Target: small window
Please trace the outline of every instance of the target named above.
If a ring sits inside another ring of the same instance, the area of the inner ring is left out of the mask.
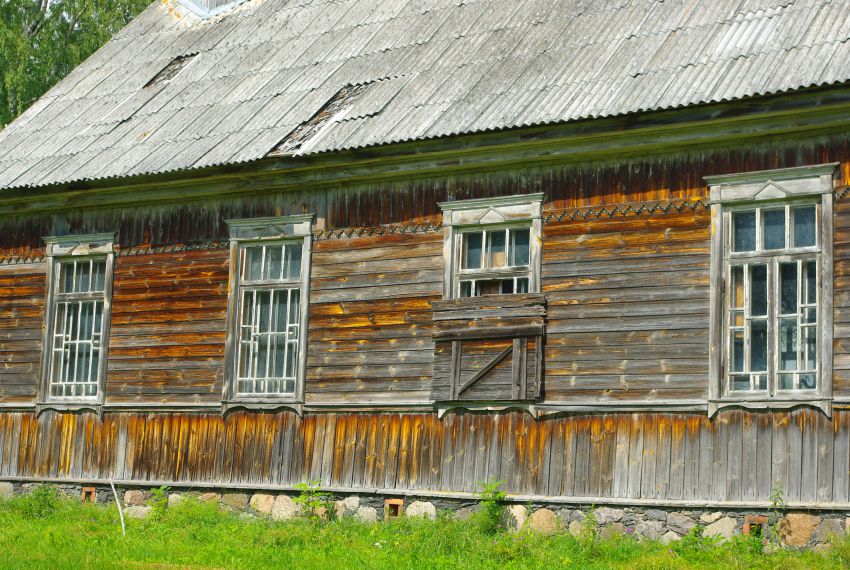
[[[501,294],[528,293],[530,280],[530,227],[500,228],[464,231],[460,234],[461,244],[461,251],[459,277],[459,297],[474,297],[486,295]]]
[[[443,211],[443,222],[446,227],[447,247],[446,251],[444,291],[446,298],[462,298],[539,292],[542,193],[526,196],[513,196],[501,198],[467,200],[439,204]]]
[[[302,400],[306,359],[305,354],[311,244],[312,215],[227,221],[231,234],[231,272],[226,363],[225,405],[275,404],[282,402],[298,402]]]
[[[105,236],[90,236],[46,238],[51,267],[45,349],[44,376],[46,380],[42,395],[42,401],[102,401],[108,338],[112,266],[112,235]]]

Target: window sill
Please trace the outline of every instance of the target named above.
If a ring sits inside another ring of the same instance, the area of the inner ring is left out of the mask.
[[[832,417],[833,399],[829,398],[813,396],[814,397],[794,397],[771,398],[757,397],[745,399],[741,398],[727,398],[708,401],[708,417],[713,417],[722,410],[730,408],[740,408],[750,410],[788,410],[795,407],[806,406],[821,410],[828,417]]]
[[[303,415],[303,411],[304,403],[292,397],[269,398],[267,397],[249,398],[245,397],[222,401],[221,406],[221,413],[225,414],[236,409],[268,411],[284,408],[290,409],[296,412],[299,416]]]
[[[60,400],[55,400],[51,401],[41,401],[35,403],[36,416],[44,412],[50,410],[61,412],[76,412],[89,411],[101,416],[103,411],[103,403],[96,400],[87,401],[73,400],[66,401]]]

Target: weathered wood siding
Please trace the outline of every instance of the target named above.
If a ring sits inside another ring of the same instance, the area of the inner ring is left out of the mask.
[[[850,397],[850,196],[842,195],[841,199],[834,200],[834,242],[833,291],[834,325],[833,387],[835,396]]]
[[[46,285],[45,265],[41,263],[27,263],[6,266],[0,265],[0,402],[14,403],[19,402],[26,403],[34,401],[38,390],[38,380],[40,376]]]
[[[227,248],[214,250],[119,256],[115,260],[111,329],[108,359],[107,398],[113,402],[217,402],[221,400],[223,376],[229,254]]]
[[[571,220],[544,225],[542,282],[548,305],[545,392],[547,401],[651,400],[667,402],[707,397],[708,380],[709,288],[709,210],[699,205],[666,213]]]
[[[379,403],[428,401],[433,365],[432,319],[430,302],[441,298],[443,232],[431,231],[423,233],[315,241],[311,284],[306,395],[307,401],[313,403],[341,402],[352,403],[374,402]]]
[[[780,486],[789,502],[848,504],[850,459],[850,411],[841,411],[831,421],[817,411],[800,410],[787,413],[724,412],[712,422],[703,414],[636,413],[545,417],[537,420],[525,413],[452,413],[440,419],[431,414],[355,414],[331,413],[299,417],[291,412],[257,414],[237,412],[225,416],[193,414],[107,414],[102,421],[93,415],[8,413],[0,415],[0,479],[12,477],[90,481],[161,482],[195,486],[290,486],[308,480],[321,480],[325,486],[341,490],[404,492],[476,492],[478,481],[493,478],[506,481],[505,489],[512,493],[560,498],[765,503],[773,487]]]

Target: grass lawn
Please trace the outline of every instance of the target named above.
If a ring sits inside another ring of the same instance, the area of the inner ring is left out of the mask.
[[[70,500],[35,505],[26,496],[0,503],[0,568],[20,569],[31,568],[124,568],[155,569],[196,568],[311,568],[334,569],[363,568],[638,568],[642,570],[669,568],[813,569],[850,568],[850,541],[836,542],[826,553],[783,551],[763,555],[759,543],[741,538],[724,545],[689,537],[669,546],[637,541],[629,537],[603,541],[587,536],[580,540],[567,535],[544,537],[521,533],[486,533],[477,524],[441,517],[436,521],[401,519],[370,525],[347,519],[339,522],[323,523],[302,520],[277,524],[261,518],[249,519],[219,511],[216,506],[188,501],[170,509],[158,508],[151,520],[127,520],[127,536],[123,538],[116,506],[87,505]]]

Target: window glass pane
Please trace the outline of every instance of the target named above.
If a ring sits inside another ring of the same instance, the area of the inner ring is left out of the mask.
[[[762,223],[763,233],[762,237],[763,245],[763,249],[767,250],[774,249],[781,249],[785,248],[785,208],[774,210],[762,210]]]
[[[815,206],[793,208],[793,223],[794,247],[802,247],[813,246],[816,244],[815,215]]]
[[[805,369],[810,370],[816,369],[817,365],[817,329],[814,327],[803,327],[805,358]]]
[[[510,234],[511,238],[510,251],[511,256],[510,263],[511,266],[525,266],[529,264],[530,248],[530,228],[519,229],[511,230]]]
[[[797,370],[797,323],[796,318],[783,318],[780,322],[780,370]]]
[[[464,281],[460,283],[460,297],[472,297],[472,281]]]
[[[733,214],[733,250],[738,252],[755,250],[756,240],[756,216],[755,212],[738,212]]]
[[[749,375],[736,375],[732,377],[732,389],[742,391],[750,391],[750,379]]]
[[[264,280],[280,280],[282,276],[283,262],[283,252],[284,246],[280,245],[271,245],[266,248],[266,265],[263,276]]]
[[[482,267],[482,238],[483,234],[479,232],[470,232],[462,234],[462,268],[467,269],[477,269]]]
[[[517,283],[516,293],[529,293],[529,280],[526,278],[520,278],[522,279],[517,279],[516,283]]]
[[[487,233],[488,249],[488,259],[490,268],[494,268],[505,267],[507,262],[506,255],[506,232],[503,230],[498,230]]]
[[[767,314],[767,267],[762,264],[757,266],[750,266],[750,312],[751,316],[761,316]]]
[[[794,389],[794,374],[779,374],[779,390],[790,390]]]
[[[762,374],[755,377],[755,390],[767,390],[767,374]]]
[[[817,386],[816,379],[816,375],[813,373],[804,373],[799,375],[800,389],[809,390],[814,390]]]
[[[780,264],[780,287],[781,291],[780,310],[782,314],[797,314],[797,262]]]
[[[502,293],[502,280],[492,279],[494,280],[481,280],[476,282],[476,296],[491,295],[497,295]]]
[[[296,289],[290,290],[289,315],[289,326],[295,326],[299,324],[300,306],[300,291]],[[282,291],[282,298],[284,293]]]
[[[750,360],[750,371],[767,371],[767,320],[754,320],[750,322],[750,341],[751,345]]]
[[[247,281],[254,281],[261,280],[262,276],[263,246],[254,246],[245,248],[244,255],[243,279]]]
[[[731,268],[732,287],[731,288],[732,292],[731,307],[742,309],[744,308],[744,266],[736,266]]]
[[[804,263],[805,272],[806,288],[805,302],[808,304],[817,304],[817,264],[813,259]]]
[[[296,280],[300,279],[301,275],[302,249],[302,245],[298,243],[291,243],[286,245],[285,249],[286,259],[286,266],[285,277],[289,280]]]
[[[732,354],[731,361],[732,365],[731,372],[744,372],[744,331],[733,331],[732,336]]]
[[[813,307],[805,309],[804,317],[804,321],[802,322],[809,323],[817,323],[817,309]]]

